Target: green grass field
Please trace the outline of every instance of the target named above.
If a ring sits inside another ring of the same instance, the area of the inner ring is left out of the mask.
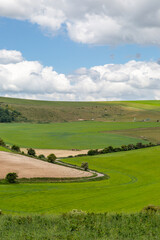
[[[122,122],[118,123],[114,122],[103,122],[85,121],[83,122],[76,122],[58,123],[42,124],[20,123],[0,123],[0,137],[7,143],[11,145],[14,144],[18,145],[21,147],[29,147],[47,149],[84,149],[99,148],[103,148],[110,145],[115,146],[120,146],[124,144],[136,143],[140,141],[147,143],[138,136],[133,136],[133,134],[126,136],[126,131],[132,130],[132,131],[144,128],[152,130],[153,129],[160,126],[160,122]],[[125,129],[124,133],[114,132],[108,132],[111,131],[121,131]],[[157,133],[157,129],[155,132]]]
[[[83,162],[88,162],[90,169],[94,169],[100,172],[104,172],[110,176],[109,180],[96,181],[92,182],[74,183],[47,183],[0,185],[0,207],[4,213],[20,214],[43,213],[50,214],[52,213],[57,214],[70,211],[73,209],[77,209],[89,212],[123,212],[127,213],[140,211],[145,206],[151,204],[156,205],[160,205],[160,191],[159,193],[160,185],[160,146],[138,150],[101,155],[90,157],[86,157],[70,159],[66,159],[65,162],[67,162],[79,165]]]
[[[160,125],[159,123],[159,127],[143,128],[131,129],[119,130],[111,131],[111,133],[118,134],[131,137],[139,138],[144,140],[144,139],[154,143],[160,143]]]

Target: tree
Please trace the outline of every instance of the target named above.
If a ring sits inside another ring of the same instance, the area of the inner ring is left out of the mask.
[[[92,156],[93,155],[97,155],[98,153],[98,149],[92,149],[88,151],[88,155]]]
[[[8,183],[15,183],[18,177],[17,173],[13,172],[14,173],[8,173],[5,178]]]
[[[88,162],[83,162],[81,165],[81,166],[84,170],[85,171],[89,170],[88,169]]]
[[[16,145],[13,145],[11,148],[11,150],[18,152],[20,152],[20,147]]]
[[[49,154],[47,158],[48,162],[53,163],[55,162],[56,158],[55,154],[50,154],[50,156]]]
[[[36,154],[34,149],[30,148],[26,150],[28,150],[28,155],[33,156],[37,155]]]

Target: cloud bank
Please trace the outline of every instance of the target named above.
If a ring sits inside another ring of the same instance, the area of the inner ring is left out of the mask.
[[[130,61],[125,64],[108,64],[101,66],[95,66],[89,69],[83,68],[77,70],[71,75],[60,74],[54,71],[53,67],[47,66],[43,66],[39,61],[28,61],[23,58],[21,52],[5,50],[0,50],[0,95],[4,96],[26,98],[34,99],[57,100],[80,101],[109,100],[125,100],[148,99],[160,99],[160,63],[152,62]]]
[[[133,0],[126,0],[128,1],[120,0],[76,0],[34,0],[7,0],[3,1],[0,1],[0,16],[30,21],[32,23],[37,24],[43,28],[49,30],[53,35],[65,28],[70,38],[75,41],[78,42],[90,44],[105,44],[110,45],[126,43],[149,44],[160,44],[160,0]]]

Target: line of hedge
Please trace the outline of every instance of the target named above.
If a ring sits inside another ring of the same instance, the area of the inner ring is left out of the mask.
[[[115,148],[111,146],[109,146],[101,150],[96,149],[92,149],[88,151],[87,155],[91,156],[94,155],[103,154],[116,152],[127,151],[139,149],[144,148],[156,146],[159,144],[148,143],[150,144],[144,144],[140,142],[136,144],[123,145],[120,147],[115,147]]]
[[[139,149],[143,148],[152,147],[160,145],[160,144],[154,144],[150,142],[149,144],[144,144],[140,142],[136,144],[121,145],[123,146],[119,147],[115,147],[115,149],[113,146],[109,146],[101,150],[97,149],[93,149],[89,150],[87,154],[79,154],[74,157],[77,157],[90,156],[102,154],[112,153],[116,152],[127,151]],[[71,158],[74,156],[69,156],[69,158]]]

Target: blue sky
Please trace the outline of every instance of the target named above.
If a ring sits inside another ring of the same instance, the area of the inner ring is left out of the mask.
[[[160,46],[145,46],[134,44],[122,44],[114,46],[100,45],[91,45],[87,44],[77,43],[69,39],[66,33],[61,33],[56,36],[52,36],[51,34],[47,34],[36,24],[32,24],[27,21],[22,21],[1,17],[0,20],[0,49],[16,50],[22,52],[25,59],[35,61],[35,60],[39,61],[44,65],[48,66],[52,66],[57,72],[66,74],[71,73],[75,70],[79,68],[84,67],[89,68],[94,66],[108,64],[110,63],[121,64],[128,62],[130,60],[153,61],[157,61],[160,57]]]
[[[0,3],[0,95],[6,96],[39,99],[80,101],[105,100],[125,100],[148,99],[160,99],[160,17],[159,13],[160,9],[160,2],[157,0],[132,1],[116,0],[108,1],[110,0],[81,0],[81,4],[78,0],[44,0],[40,2],[37,0],[6,0]]]

